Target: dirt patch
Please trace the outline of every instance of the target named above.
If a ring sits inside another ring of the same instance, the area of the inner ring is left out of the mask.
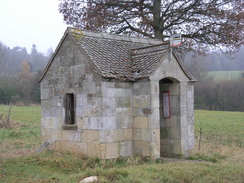
[[[10,152],[0,153],[0,160],[4,160],[15,157],[27,156],[33,154],[37,153],[36,152],[36,149],[27,149],[23,150],[19,150]]]
[[[2,142],[0,140],[0,160],[4,160],[15,157],[25,156],[33,154],[37,152],[38,145],[30,148],[26,148],[25,146],[25,142],[24,142],[20,140],[14,140],[16,141],[12,141]]]

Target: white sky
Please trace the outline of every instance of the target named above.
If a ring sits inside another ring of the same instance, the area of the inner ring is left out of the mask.
[[[62,14],[58,13],[58,8],[59,0],[0,0],[0,41],[5,45],[11,48],[15,46],[26,47],[29,53],[33,44],[36,45],[39,52],[46,54],[48,49],[52,47],[54,51],[65,31],[67,26],[63,23],[63,19]]]

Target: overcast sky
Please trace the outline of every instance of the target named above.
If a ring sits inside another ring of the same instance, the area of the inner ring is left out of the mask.
[[[64,24],[62,15],[58,11],[58,0],[0,0],[0,40],[3,44],[12,48],[15,46],[26,47],[29,53],[31,49],[33,43],[36,45],[39,52],[46,54],[48,48],[52,47],[54,51],[62,36],[66,29],[67,25]]]

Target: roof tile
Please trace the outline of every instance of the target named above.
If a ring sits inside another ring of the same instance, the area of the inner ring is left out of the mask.
[[[162,42],[161,40],[140,38],[129,37],[118,35],[113,35],[105,33],[97,33],[89,31],[82,31],[78,29],[68,28],[67,31],[81,47],[83,49],[100,72],[103,77],[119,79],[133,81],[137,79],[148,78],[152,73],[158,66],[165,54],[167,54],[170,47],[168,42]],[[182,68],[191,81],[196,81],[183,67],[179,59],[177,59]]]
[[[166,49],[163,46],[162,41],[150,39],[140,38],[135,38],[122,36],[112,35],[104,33],[96,33],[88,31],[80,31],[76,29],[69,28],[69,32],[81,47],[82,47],[104,77],[114,78],[128,80],[135,80],[133,79],[148,77],[149,75],[155,68],[164,54]],[[160,45],[156,45],[160,43]]]

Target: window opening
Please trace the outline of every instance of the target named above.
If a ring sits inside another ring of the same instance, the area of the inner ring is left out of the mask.
[[[65,100],[66,105],[65,110],[65,123],[68,124],[75,124],[75,97],[73,93],[67,93],[65,98],[66,102]]]

